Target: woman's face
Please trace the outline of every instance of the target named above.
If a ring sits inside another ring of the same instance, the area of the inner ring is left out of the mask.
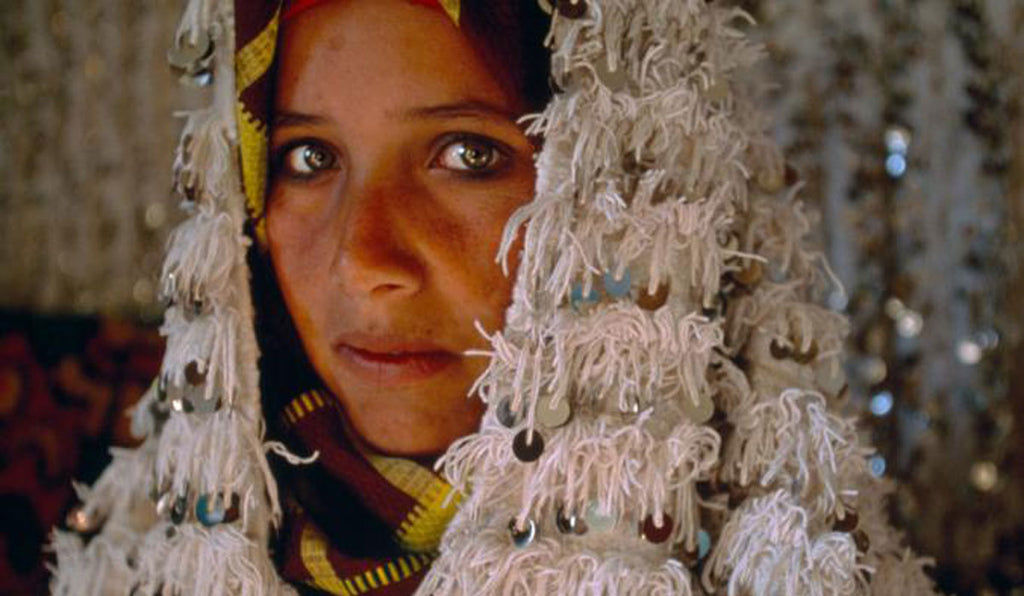
[[[465,350],[489,347],[473,325],[478,320],[489,333],[501,327],[512,284],[494,261],[505,224],[512,211],[533,197],[533,147],[514,120],[524,108],[443,12],[402,0],[348,0],[321,4],[286,22],[282,42],[271,141],[271,181],[267,212],[268,245],[285,301],[309,358],[320,377],[340,399],[355,433],[373,448],[391,454],[426,455],[442,452],[453,440],[476,429],[484,407],[478,398],[467,399],[467,390],[487,365],[486,358],[464,356]]]

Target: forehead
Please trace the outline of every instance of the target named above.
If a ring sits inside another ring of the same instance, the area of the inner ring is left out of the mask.
[[[280,49],[275,102],[277,106],[299,111],[372,110],[382,107],[386,110],[459,100],[472,97],[513,110],[515,101],[507,95],[498,79],[465,34],[441,11],[404,0],[347,0],[322,3],[285,22]]]

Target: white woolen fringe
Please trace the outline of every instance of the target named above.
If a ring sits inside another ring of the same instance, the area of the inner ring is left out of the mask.
[[[228,503],[233,492],[240,497],[242,527],[250,527],[249,516],[265,508],[262,486],[262,449],[256,438],[255,424],[240,411],[223,408],[214,413],[201,415],[175,415],[168,420],[158,440],[158,453],[154,466],[158,485],[163,489],[170,488],[176,495],[189,492],[202,494],[221,494]]]
[[[488,368],[471,390],[488,403],[496,403],[500,391],[510,390],[513,409],[517,411],[527,404],[531,419],[541,393],[557,404],[565,398],[577,403],[593,402],[626,412],[633,403],[652,404],[657,399],[696,399],[711,392],[704,374],[710,361],[713,348],[722,342],[721,328],[695,312],[683,315],[666,308],[649,314],[631,303],[621,302],[582,316],[563,311],[555,313],[549,321],[550,332],[541,337],[532,337],[512,330],[509,339],[500,331],[488,336],[493,350],[469,352],[492,357]]]
[[[52,596],[104,596],[112,594],[128,594],[133,571],[127,564],[130,549],[137,541],[137,536],[116,531],[111,527],[91,540],[87,547],[80,536],[71,532],[54,531],[48,548],[55,554],[57,564],[49,568],[52,576],[49,588]]]
[[[209,107],[180,112],[175,115],[186,120],[175,157],[172,173],[175,189],[180,193],[197,201],[213,202],[222,208],[231,194],[232,183],[231,178],[235,168],[232,160],[235,153],[232,144],[234,137],[230,121],[224,121],[223,100]]]
[[[559,508],[582,513],[590,501],[596,501],[603,511],[619,512],[640,520],[650,513],[659,521],[664,513],[671,512],[675,523],[673,530],[675,541],[694,547],[699,524],[694,488],[696,481],[708,478],[718,458],[720,438],[711,428],[683,422],[679,413],[673,422],[665,423],[663,412],[655,419],[650,409],[631,423],[623,424],[621,417],[605,416],[575,421],[554,433],[545,435],[546,449],[536,464],[524,465],[516,459],[509,448],[514,433],[488,417],[481,433],[456,442],[437,464],[456,489],[472,496],[461,505],[460,514],[479,520],[498,504],[504,504],[516,512],[517,520],[554,518]]]
[[[863,584],[862,572],[867,570],[857,563],[857,551],[850,534],[835,532],[814,533],[808,513],[783,489],[771,494],[746,500],[724,526],[703,573],[702,580],[706,590],[713,591],[713,586],[725,583],[728,596],[735,596],[747,593],[770,596],[800,595],[817,596],[855,595]]]
[[[652,559],[639,553],[643,546],[635,550],[624,549],[620,552],[596,552],[574,547],[570,542],[540,537],[526,548],[519,549],[513,546],[504,527],[478,529],[474,528],[460,528],[454,520],[441,547],[445,555],[433,563],[429,574],[415,594],[422,596],[442,594],[474,596],[483,594],[499,596],[604,596],[610,594],[621,596],[692,596],[690,574],[680,562],[670,559]]]
[[[164,268],[164,294],[177,303],[168,310],[162,331],[169,339],[162,371],[172,392],[196,391],[188,387],[183,371],[193,361],[205,376],[202,389],[208,399],[221,399],[220,410],[207,414],[172,412],[162,427],[153,419],[143,422],[156,398],[152,388],[136,415],[135,429],[144,434],[155,433],[132,458],[118,458],[85,501],[87,511],[111,512],[101,531],[84,549],[80,539],[61,534],[54,538],[58,559],[53,585],[62,593],[98,593],[109,589],[100,585],[116,575],[115,590],[125,594],[131,587],[124,578],[167,594],[271,594],[292,592],[279,581],[266,550],[270,526],[280,515],[277,493],[265,456],[252,307],[245,256],[249,241],[242,233],[246,215],[237,162],[234,73],[233,5],[231,1],[192,0],[186,9],[177,37],[189,44],[205,33],[214,41],[212,105],[184,115],[186,120],[174,167],[175,187],[193,200],[184,204],[191,216],[173,234]],[[195,495],[239,495],[242,516],[238,522],[207,529],[190,520],[176,528],[173,538],[166,535],[166,523],[155,523],[154,508],[149,492],[155,482],[158,490]],[[146,525],[133,525],[133,507],[149,514]],[[185,314],[195,299],[202,302],[202,312]],[[126,564],[128,554],[134,554],[135,570]]]
[[[273,564],[264,546],[233,525],[220,525],[208,528],[192,524],[174,526],[165,523],[152,528],[141,545],[137,574],[133,579],[138,583],[141,593],[171,594],[187,594],[199,596],[218,596],[224,594],[235,594],[247,596],[266,596],[280,594],[294,594],[293,590],[278,579]],[[169,538],[167,530],[172,527],[176,528]]]
[[[154,506],[147,496],[152,484],[152,470],[155,447],[152,441],[147,441],[135,450],[112,448],[113,461],[91,488],[77,483],[75,489],[82,502],[80,507],[86,518],[103,524],[103,531],[86,544],[80,536],[71,532],[54,531],[50,548],[56,555],[56,565],[50,568],[52,575],[50,590],[55,595],[83,594],[92,595],[126,592],[125,584],[132,573],[128,563],[140,536],[155,520]]]
[[[845,508],[839,498],[848,487],[843,486],[840,472],[845,462],[864,461],[866,453],[858,444],[853,422],[829,412],[824,397],[819,393],[789,388],[775,400],[757,403],[745,408],[738,408],[730,418],[735,427],[734,436],[727,444],[723,457],[721,479],[747,487],[754,482],[766,487],[779,486],[793,489],[806,505],[809,514],[819,518],[835,513],[841,516]]]
[[[186,306],[190,300],[196,298],[221,304],[231,303],[236,290],[232,285],[231,272],[248,246],[248,239],[244,237],[233,218],[228,213],[215,211],[212,205],[205,203],[195,209],[194,214],[179,225],[171,234],[168,241],[168,251],[162,270],[162,295]]]

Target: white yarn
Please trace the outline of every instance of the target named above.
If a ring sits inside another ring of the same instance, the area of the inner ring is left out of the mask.
[[[868,570],[858,563],[856,548],[850,535],[845,533],[813,531],[808,513],[783,489],[763,497],[747,499],[733,515],[723,528],[702,576],[705,589],[711,592],[714,586],[724,582],[729,596],[749,593],[768,596],[781,596],[798,594],[812,596],[857,594],[860,581],[858,574]]]
[[[459,528],[456,519],[450,526],[440,549],[447,554],[432,564],[431,571],[416,593],[424,595],[445,594],[454,596],[483,594],[507,596],[560,596],[564,595],[601,596],[612,594],[623,596],[689,596],[693,594],[689,572],[677,561],[668,558],[655,563],[642,554],[646,546],[638,541],[632,548],[624,548],[616,552],[596,552],[573,545],[571,540],[562,541],[541,537],[526,548],[518,549],[509,543],[507,533],[503,528]]]
[[[264,545],[258,543],[235,526],[221,525],[207,528],[194,524],[175,526],[160,524],[149,532],[139,549],[138,574],[133,578],[142,593],[170,594],[187,594],[199,596],[219,596],[223,594],[235,594],[247,596],[294,594],[293,590],[278,579]]]
[[[491,364],[472,389],[488,403],[497,403],[497,395],[507,389],[512,398],[512,409],[519,410],[524,403],[532,410],[541,391],[556,403],[564,399],[601,404],[607,410],[626,410],[634,403],[651,404],[657,399],[695,399],[710,392],[704,373],[711,359],[711,349],[723,341],[720,326],[693,312],[682,316],[666,308],[649,314],[633,304],[622,302],[583,316],[557,311],[548,322],[550,331],[532,338],[515,332],[515,343],[500,332],[490,335],[493,351],[469,353],[492,356]]]
[[[671,511],[675,522],[674,537],[691,548],[695,545],[698,525],[694,486],[698,480],[707,479],[718,458],[720,438],[712,429],[680,421],[681,414],[676,414],[674,424],[652,418],[649,410],[633,422],[624,424],[621,416],[585,417],[554,433],[545,433],[546,449],[537,463],[525,466],[514,457],[509,448],[513,433],[490,418],[485,419],[482,433],[457,441],[438,463],[453,486],[464,493],[473,492],[473,498],[462,504],[462,513],[472,518],[479,518],[500,504],[513,508],[519,520],[552,518],[561,506],[568,511],[584,512],[590,500],[597,502],[603,511],[627,512],[641,520],[650,513],[658,519],[667,511]]]
[[[730,416],[735,428],[735,436],[727,443],[722,464],[722,479],[743,486],[756,482],[765,487],[780,486],[792,489],[807,504],[810,515],[819,518],[844,510],[838,498],[846,488],[842,484],[841,472],[844,466],[863,460],[869,451],[858,446],[853,423],[829,412],[824,397],[816,392],[788,389],[775,400],[762,402],[738,409]]]

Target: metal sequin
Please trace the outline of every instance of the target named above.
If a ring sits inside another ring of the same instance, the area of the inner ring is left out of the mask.
[[[790,348],[781,343],[778,339],[773,339],[770,343],[770,353],[775,358],[781,360],[789,358],[792,354]]]
[[[674,526],[674,522],[671,516],[667,514],[662,515],[663,518],[661,526],[656,523],[654,515],[648,514],[640,525],[640,534],[646,541],[657,544],[666,542],[671,536]]]
[[[705,395],[698,395],[695,403],[693,398],[689,396],[683,396],[681,405],[684,415],[695,424],[703,424],[710,420],[714,414],[714,404],[711,398]]]
[[[662,282],[653,293],[648,293],[646,288],[640,292],[636,300],[637,305],[642,309],[649,311],[654,311],[661,307],[666,303],[669,293],[670,285],[666,282]]]
[[[523,429],[514,437],[512,448],[514,454],[516,458],[523,462],[532,462],[537,460],[543,452],[544,446],[543,438],[535,429],[532,434],[532,441],[528,441],[529,429]]]
[[[631,274],[627,269],[621,278],[616,279],[612,272],[606,272],[603,277],[603,284],[605,291],[608,296],[616,299],[625,298],[629,296],[631,288]]]
[[[837,519],[833,525],[833,530],[839,532],[851,532],[856,529],[859,523],[859,518],[856,512],[851,510],[845,510],[843,518]]]
[[[561,427],[567,423],[571,417],[572,411],[569,402],[568,396],[562,396],[557,403],[549,396],[542,396],[539,401],[536,412],[536,419],[542,425],[550,429]]]
[[[170,65],[179,69],[188,70],[193,64],[210,56],[213,50],[213,45],[210,37],[205,31],[196,32],[194,43],[189,39],[181,40],[176,44],[167,52],[167,58]]]
[[[78,533],[89,533],[95,531],[98,526],[97,521],[93,515],[88,514],[83,506],[77,506],[68,513],[66,519],[66,523],[69,528]]]
[[[170,512],[170,518],[173,524],[181,524],[186,518],[188,511],[188,499],[186,495],[180,495],[173,502]]]
[[[587,530],[587,526],[583,519],[573,514],[567,514],[564,507],[560,507],[556,515],[556,526],[560,533],[571,535],[580,535],[585,534]]]
[[[191,385],[195,386],[202,385],[206,379],[206,371],[200,369],[200,362],[193,360],[186,365],[185,374],[186,381]]]
[[[509,521],[508,529],[514,545],[518,548],[524,548],[533,542],[536,534],[536,527],[534,521],[527,518],[525,528],[521,529],[517,528],[516,518]]]
[[[226,518],[226,509],[221,498],[211,498],[211,495],[204,494],[197,499],[195,510],[196,518],[205,526],[210,527],[223,522]]]
[[[586,14],[587,10],[586,0],[557,0],[557,8],[560,15],[569,19],[578,19],[582,17]]]
[[[616,517],[611,513],[605,513],[601,511],[599,503],[595,500],[589,502],[584,515],[584,520],[589,530],[598,533],[603,533],[611,531],[616,525]]]
[[[507,428],[512,428],[517,424],[518,420],[516,415],[512,410],[511,404],[513,398],[507,397],[501,400],[495,410],[495,415],[500,424],[501,424]]]

